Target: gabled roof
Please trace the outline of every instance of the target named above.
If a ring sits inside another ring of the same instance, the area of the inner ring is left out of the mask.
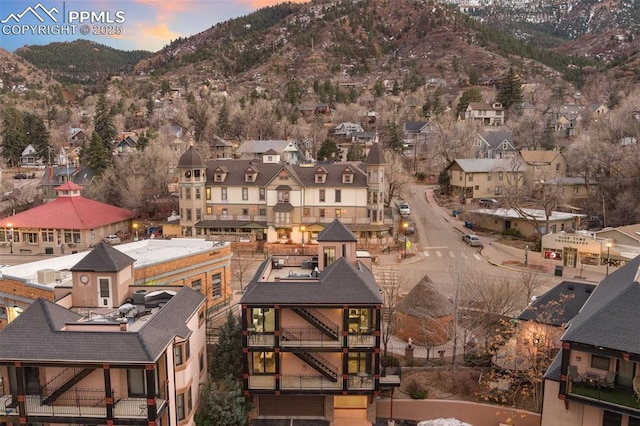
[[[417,133],[421,132],[423,130],[430,125],[430,121],[408,121],[406,122],[405,123],[404,128],[406,132]]]
[[[70,269],[72,271],[84,271],[107,272],[118,272],[133,264],[136,260],[112,247],[104,242],[100,242],[97,246],[92,249],[86,256]]]
[[[640,354],[640,339],[638,339],[638,330],[640,330],[640,316],[639,312],[640,300],[640,285],[638,281],[638,275],[640,264],[640,255],[603,279],[598,285],[579,313],[569,324],[568,328],[562,338],[563,341],[573,342],[627,352],[634,354]]]
[[[334,219],[317,237],[317,242],[356,242],[358,241],[355,235],[343,224],[338,219]]]
[[[560,151],[550,150],[520,150],[519,152],[522,158],[526,163],[531,164],[549,164],[559,156],[563,156]]]
[[[596,286],[595,284],[583,283],[567,281],[563,281],[542,295],[538,297],[519,315],[518,319],[536,322],[556,326],[563,326],[576,316],[586,301],[591,295]]]
[[[358,305],[382,305],[382,297],[379,288],[371,271],[360,262],[357,263],[357,267],[352,266],[344,257],[340,257],[320,273],[319,277],[306,280],[289,281],[285,280],[265,282],[259,280],[272,259],[267,259],[258,269],[252,281],[247,287],[239,303],[253,305],[268,304],[291,305],[341,305],[345,304]]]
[[[515,147],[513,145],[513,136],[511,131],[503,130],[497,130],[493,131],[487,131],[482,137],[492,149],[503,149],[500,145],[506,142],[509,150],[515,150]]]
[[[236,150],[238,154],[246,153],[261,154],[266,154],[270,150],[274,150],[277,154],[281,154],[286,151],[291,150],[298,150],[294,143],[288,140],[246,140]]]
[[[514,161],[509,159],[455,159],[453,163],[448,168],[457,163],[464,172],[471,173],[504,171],[505,172],[522,172],[523,170],[522,165],[518,163],[514,163]]]
[[[137,332],[77,331],[65,330],[66,324],[78,322],[82,316],[42,298],[29,305],[20,316],[0,332],[0,361],[47,362],[63,363],[104,362],[115,364],[140,364],[156,362],[176,337],[185,338],[191,334],[185,323],[194,315],[205,300],[205,296],[198,292],[187,287],[183,287],[154,315]]]

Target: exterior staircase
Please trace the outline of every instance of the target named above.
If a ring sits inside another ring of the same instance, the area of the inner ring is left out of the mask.
[[[294,308],[293,311],[301,317],[305,319],[324,334],[334,340],[338,340],[339,336],[339,329],[338,325],[334,323],[325,316],[316,310],[312,310],[307,308]]]

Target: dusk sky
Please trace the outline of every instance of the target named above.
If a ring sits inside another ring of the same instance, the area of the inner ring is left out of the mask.
[[[194,35],[220,22],[248,14],[260,8],[284,2],[280,0],[65,0],[0,0],[0,47],[13,52],[24,45],[43,44],[81,39],[87,39],[122,50],[142,49],[152,51],[158,51],[174,39]],[[293,2],[302,3],[308,0],[292,0]]]

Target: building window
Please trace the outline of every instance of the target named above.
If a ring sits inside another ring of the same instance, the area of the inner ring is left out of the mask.
[[[319,192],[319,201],[321,202],[325,202],[326,194],[326,193],[325,189],[320,189]]]
[[[227,200],[227,188],[225,187],[226,188],[221,188],[221,200]]]
[[[176,413],[179,421],[184,419],[186,418],[185,413],[185,407],[184,394],[177,394],[176,397]]]
[[[55,231],[52,229],[43,229],[42,228],[41,233],[42,242],[47,243],[54,243],[55,241]],[[0,238],[1,241],[5,241],[5,239],[1,237]]]
[[[504,177],[502,172],[499,172],[498,175],[498,181],[503,181],[503,177]]]
[[[303,216],[306,217],[310,217],[310,208],[304,208],[303,211]]]
[[[187,362],[190,356],[190,349],[189,340],[184,341],[174,346],[174,362],[176,366],[182,365]]]
[[[213,214],[213,207],[211,206],[207,206],[206,209],[206,214],[209,215]]]
[[[558,163],[556,163],[556,168],[555,168],[557,172],[560,171],[560,164]]]
[[[260,208],[259,211],[259,215],[262,216],[266,216],[266,209],[264,208]]]
[[[187,391],[187,413],[190,414],[192,409],[192,394],[191,387],[189,387],[189,388]]]
[[[253,355],[253,372],[257,374],[268,374],[275,373],[275,367],[274,352],[254,352]]]
[[[473,182],[473,173],[469,173],[467,174],[468,180],[468,182]]]
[[[335,192],[335,201],[336,203],[340,203],[341,201],[341,189],[336,189]]]
[[[605,357],[596,355],[592,355],[591,360],[591,367],[594,368],[604,370],[608,370],[609,368],[610,361],[608,357]]]
[[[186,200],[190,200],[191,198],[191,189],[189,188],[185,188],[185,198]]]
[[[502,186],[496,186],[494,189],[494,195],[501,195],[502,193]]]
[[[221,212],[223,220],[224,219],[226,219],[228,215],[228,210],[227,208],[223,208]]]
[[[248,200],[248,189],[247,187],[243,187],[242,190],[242,200]]]
[[[202,216],[201,210],[200,208],[196,208],[196,220],[201,220]]]
[[[342,210],[340,209],[335,209],[335,216],[336,218],[340,218],[341,216]]]
[[[287,190],[280,190],[282,191],[278,191],[278,202],[282,202],[281,203],[285,202],[289,202],[289,191]]]
[[[336,251],[335,247],[325,247],[323,252],[325,265],[325,268],[332,264],[335,261],[336,257]]]
[[[612,412],[604,409],[603,414],[602,426],[620,426],[622,423],[622,415],[618,413]]]
[[[326,212],[325,209],[320,209],[319,211],[319,215],[322,219],[323,218],[326,216]]]
[[[242,211],[242,215],[244,216],[248,216],[249,214],[249,209],[247,208],[243,208]]]
[[[36,232],[24,232],[23,235],[23,241],[27,242],[29,244],[38,244],[38,233]]]
[[[67,244],[80,244],[80,232],[76,230],[65,230],[64,235],[64,242]],[[14,232],[14,242],[18,242],[19,240],[19,232]]]
[[[186,214],[187,212],[186,219],[187,221],[191,221],[192,219],[192,210],[190,209],[186,209]]]
[[[363,352],[349,352],[348,363],[348,374],[369,373],[371,370],[371,357],[369,353]]]
[[[221,273],[217,273],[212,275],[212,296],[214,299],[222,296],[222,284]]]
[[[343,177],[343,183],[352,183],[353,181],[353,175],[351,174],[344,174]]]
[[[195,199],[201,199],[201,192],[200,188],[196,188],[195,191]]]
[[[371,314],[371,310],[366,308],[350,308],[349,311],[349,323],[348,328],[350,333],[369,332]]]
[[[275,222],[278,224],[291,224],[291,216],[290,212],[276,212],[275,215]]]
[[[206,188],[206,198],[207,200],[211,200],[211,188]]]
[[[264,188],[260,188],[259,191],[259,200],[261,201],[265,201],[266,196],[266,192]]]
[[[275,309],[271,308],[251,308],[251,324],[250,328],[252,328],[251,332],[275,332]]]
[[[490,181],[488,182],[492,181],[492,173],[487,173],[487,181]]]
[[[204,370],[205,365],[204,358],[204,354],[202,351],[199,355],[198,359],[199,361],[199,371],[202,373]]]
[[[201,293],[202,293],[202,280],[200,279],[196,279],[191,282],[191,288]]]
[[[216,174],[215,177],[215,182],[221,182],[223,181],[223,177],[222,174]]]

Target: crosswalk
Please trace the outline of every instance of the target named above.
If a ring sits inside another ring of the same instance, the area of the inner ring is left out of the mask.
[[[444,248],[437,249],[433,248],[431,249],[423,250],[422,253],[426,258],[433,256],[440,258],[447,257],[452,259],[457,258],[469,259],[471,257],[478,261],[482,261],[484,259],[478,253],[474,253],[470,256],[467,252],[459,252],[449,251]]]

